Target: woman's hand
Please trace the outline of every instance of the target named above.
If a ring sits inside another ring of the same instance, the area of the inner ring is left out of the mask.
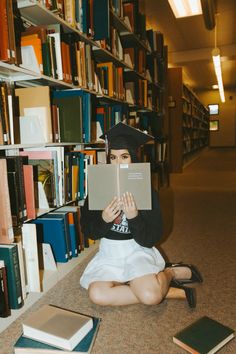
[[[103,210],[102,215],[103,220],[107,223],[111,222],[116,218],[119,216],[120,212],[120,203],[117,197],[114,197],[110,204]]]
[[[121,200],[123,210],[127,218],[127,219],[131,219],[135,218],[138,214],[138,212],[134,198],[131,192],[125,192],[122,197]]]

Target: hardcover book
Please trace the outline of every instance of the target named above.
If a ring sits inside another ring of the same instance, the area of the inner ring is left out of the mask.
[[[21,335],[18,339],[14,346],[14,353],[17,354],[19,353],[24,354],[58,354],[62,353],[66,354],[73,353],[81,353],[87,354],[91,353],[96,337],[99,327],[100,323],[100,319],[93,317],[93,327],[83,339],[79,343],[72,351],[63,350],[51,345],[50,345],[37,341],[27,338]]]
[[[7,284],[9,299],[9,304],[11,309],[18,309],[22,307],[24,303],[22,292],[21,278],[20,273],[20,269],[18,253],[17,244],[0,244],[0,260],[3,260],[6,267],[7,273]]]
[[[26,337],[70,351],[72,351],[78,344],[89,332],[93,327],[93,321],[92,317],[76,312],[51,305],[44,305],[38,310],[30,315],[23,323],[23,335]]]
[[[8,291],[7,284],[7,280],[6,269],[4,261],[0,260],[0,317],[7,317],[11,315],[11,310],[9,306]]]
[[[110,164],[88,165],[88,192],[89,210],[103,210],[112,200],[116,195],[119,199],[127,191],[133,194],[138,210],[146,210],[151,209],[151,188],[150,167],[150,163],[133,163],[129,164]]]
[[[69,252],[67,243],[66,238],[64,217],[52,218],[45,217],[41,217],[31,221],[38,225],[37,230],[38,238],[40,243],[49,243],[51,246],[56,263],[57,262],[61,262],[63,263],[68,262],[69,256]]]
[[[173,342],[190,353],[195,354],[212,354],[216,352],[232,339],[234,338],[234,330],[230,328],[211,318],[204,316],[188,326],[176,334],[173,338]]]

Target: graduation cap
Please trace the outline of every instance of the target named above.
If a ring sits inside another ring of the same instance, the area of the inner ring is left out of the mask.
[[[154,137],[141,131],[141,130],[135,128],[121,122],[120,122],[114,126],[100,137],[100,138],[105,140],[106,143],[108,143],[108,148],[111,149],[135,149],[135,150],[140,146],[146,143],[150,140],[154,139]]]

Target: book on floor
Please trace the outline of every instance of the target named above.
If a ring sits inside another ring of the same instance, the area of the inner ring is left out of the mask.
[[[54,346],[50,345],[34,340],[28,338],[21,335],[18,339],[14,345],[14,353],[17,354],[19,353],[24,354],[51,354],[68,353],[66,354],[73,353],[81,353],[87,354],[91,353],[98,331],[100,324],[100,318],[93,317],[93,327],[88,333],[79,343],[75,348],[71,351],[60,349]]]
[[[173,338],[173,342],[175,343],[190,353],[197,354],[212,354],[216,352],[232,339],[235,337],[234,330],[215,320],[206,316],[204,316],[177,333]]]
[[[112,200],[116,196],[119,198],[127,191],[133,194],[138,210],[146,210],[151,209],[151,188],[150,167],[150,163],[133,163],[129,164],[106,164],[88,165],[88,190],[89,210],[103,210]]]
[[[24,337],[36,340],[65,350],[72,351],[89,332],[93,327],[93,317],[66,309],[51,305],[45,305],[25,319],[22,324]]]

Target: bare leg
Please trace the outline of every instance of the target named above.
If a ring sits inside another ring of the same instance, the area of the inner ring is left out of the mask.
[[[89,296],[92,301],[100,305],[116,306],[133,304],[140,303],[151,305],[157,304],[161,302],[166,296],[168,294],[170,281],[172,280],[174,274],[172,269],[167,269],[157,274],[149,274],[135,279],[131,281],[129,285],[105,281],[92,283],[89,288]],[[174,289],[171,293],[175,293],[175,297],[180,298],[184,298],[184,292],[180,289]]]

